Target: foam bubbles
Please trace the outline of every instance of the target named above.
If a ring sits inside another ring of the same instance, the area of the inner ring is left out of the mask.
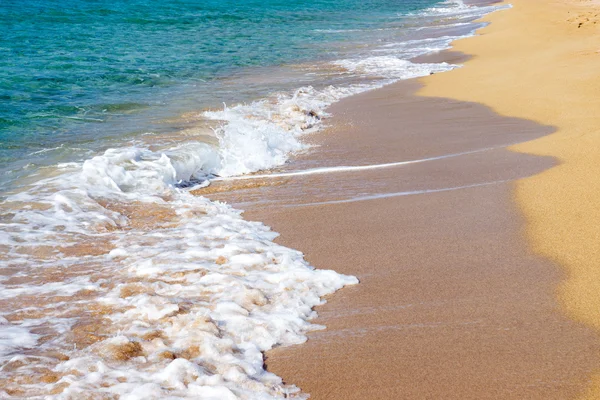
[[[353,73],[371,77],[376,77],[397,79],[401,80],[425,76],[434,73],[447,71],[457,67],[446,63],[413,63],[407,60],[391,56],[374,56],[361,59],[341,60],[334,63],[334,64],[344,68]]]
[[[8,267],[17,267],[21,277],[3,281],[1,300],[10,300],[17,308],[2,310],[9,319],[21,321],[15,325],[3,319],[0,328],[0,355],[6,363],[23,348],[37,347],[38,352],[57,351],[66,356],[29,359],[6,374],[16,379],[28,368],[51,369],[52,382],[34,381],[18,387],[31,395],[61,392],[60,398],[78,398],[88,393],[103,393],[129,398],[227,398],[281,398],[298,391],[263,369],[263,353],[275,346],[303,343],[309,330],[317,328],[309,322],[315,315],[313,307],[322,303],[322,297],[348,285],[357,283],[356,278],[313,268],[305,262],[301,253],[273,243],[277,235],[261,223],[243,220],[240,212],[225,204],[194,196],[177,186],[180,182],[222,171],[224,159],[207,144],[185,144],[159,152],[135,147],[112,149],[62,173],[32,185],[28,190],[8,197],[3,205],[14,213],[2,227],[2,244],[10,249]],[[38,332],[44,332],[46,339],[40,344]]]
[[[290,95],[281,93],[272,98],[225,108],[220,111],[204,112],[205,117],[223,122],[215,131],[219,141],[219,154],[222,166],[216,173],[220,176],[233,176],[271,168],[284,164],[290,155],[309,148],[301,140],[301,136],[317,131],[322,125],[322,120],[327,114],[325,108],[344,97],[370,89],[370,85],[353,85],[345,88],[338,88],[331,86],[318,90],[312,87],[302,87]]]
[[[465,4],[463,0],[446,0],[435,6],[419,12],[420,15],[429,16],[437,16],[447,18],[451,18],[456,22],[465,19],[471,19],[483,16],[483,15],[502,9],[510,8],[510,5],[473,6]]]
[[[24,327],[12,324],[4,318],[0,316],[0,357],[4,357],[12,353],[16,350],[24,348],[29,348],[34,347],[37,343],[39,336],[31,333]]]

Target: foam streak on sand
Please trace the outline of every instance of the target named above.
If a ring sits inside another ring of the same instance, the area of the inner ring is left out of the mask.
[[[326,201],[325,202],[307,203],[291,205],[287,207],[300,207],[320,205],[350,203],[364,201],[374,200],[397,197],[417,195],[438,193],[473,188],[495,185],[508,182],[507,180],[501,180],[497,181],[485,182],[468,185],[453,187],[433,189],[409,191],[376,194],[350,198],[350,199]]]
[[[421,159],[389,163],[357,166],[343,166],[318,168],[301,171],[285,172],[281,173],[265,174],[247,175],[228,177],[221,177],[213,179],[213,181],[224,181],[247,180],[271,178],[276,178],[300,176],[344,172],[354,172],[395,167],[413,164],[446,159],[493,150],[507,146],[498,146],[479,149],[475,150]]]

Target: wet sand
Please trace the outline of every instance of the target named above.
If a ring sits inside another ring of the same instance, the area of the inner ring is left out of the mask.
[[[312,138],[320,146],[286,166],[287,171],[322,166],[363,165],[454,156],[375,170],[287,177],[276,185],[259,186],[213,195],[246,209],[246,218],[265,222],[281,235],[279,243],[301,250],[314,266],[357,276],[362,284],[337,292],[320,309],[316,323],[328,326],[326,330],[313,332],[305,345],[275,349],[267,354],[267,368],[319,399],[572,399],[586,389],[591,372],[600,366],[600,349],[595,332],[563,315],[555,298],[555,286],[564,278],[557,265],[530,252],[524,240],[524,221],[511,196],[517,179],[537,174],[556,165],[555,159],[508,152],[506,146],[551,134],[552,128],[517,119],[501,117],[482,105],[439,98],[415,97],[418,87],[413,81],[401,83],[349,98],[331,107],[331,128]],[[353,201],[377,194],[388,197]]]

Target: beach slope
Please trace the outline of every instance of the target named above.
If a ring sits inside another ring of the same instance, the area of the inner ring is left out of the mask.
[[[518,204],[525,216],[527,237],[530,245],[537,253],[557,263],[567,271],[557,294],[570,317],[600,330],[600,223],[600,111],[600,3],[592,0],[527,0],[513,0],[513,9],[495,13],[487,17],[491,24],[479,32],[480,36],[459,41],[454,48],[475,56],[462,69],[426,78],[426,85],[419,93],[424,96],[441,96],[486,104],[502,115],[525,118],[557,127],[556,133],[513,147],[514,151],[555,157],[560,165],[518,182],[514,193]],[[589,391],[588,398],[600,398],[597,384]]]
[[[223,199],[247,209],[246,218],[264,221],[281,234],[280,243],[301,250],[312,265],[357,276],[362,283],[332,296],[318,311],[316,322],[328,328],[311,334],[306,345],[274,349],[267,354],[267,368],[317,399],[558,399],[575,398],[587,388],[589,375],[599,366],[600,352],[595,332],[561,314],[553,290],[563,277],[556,265],[530,252],[523,238],[523,220],[512,199],[516,180],[542,172],[556,165],[555,159],[507,151],[505,147],[551,134],[553,128],[520,119],[501,117],[478,103],[414,96],[419,85],[407,81],[345,99],[330,108],[332,128],[314,138],[321,145],[317,150],[295,160],[289,168],[307,170],[312,166],[373,165],[413,160],[418,161],[384,168],[288,176],[281,185],[246,185],[246,189],[220,195]]]
[[[281,180],[253,181],[242,189],[214,196],[247,210],[246,217],[266,222],[282,235],[278,242],[304,252],[311,265],[357,276],[361,283],[329,298],[315,322],[328,328],[311,334],[306,345],[272,350],[267,355],[267,368],[317,399],[545,399],[598,398],[590,378],[600,369],[600,316],[600,268],[595,268],[600,250],[600,184],[596,177],[600,172],[599,49],[596,3],[514,0],[514,7],[488,15],[489,26],[479,31],[480,35],[457,42],[454,50],[473,57],[462,68],[421,79],[422,87],[413,82],[403,82],[345,99],[329,108],[331,128],[312,137],[318,149],[295,159],[286,169],[307,171],[314,167],[332,168],[321,174],[285,175]],[[455,51],[433,57],[460,57]],[[391,168],[370,168],[384,163],[395,163]],[[347,165],[370,167],[359,170],[343,169]]]

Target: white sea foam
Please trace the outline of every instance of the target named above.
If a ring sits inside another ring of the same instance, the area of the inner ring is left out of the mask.
[[[31,333],[27,328],[20,326],[14,325],[1,316],[0,318],[0,357],[4,357],[12,353],[15,349],[26,348],[30,348],[36,345],[39,336]]]
[[[370,77],[376,77],[398,79],[407,79],[425,76],[434,73],[447,71],[457,67],[447,63],[413,63],[407,60],[393,56],[374,56],[372,57],[355,59],[341,60],[334,62],[335,65],[345,68],[352,73]]]
[[[204,147],[192,151],[178,147],[159,154],[136,148],[113,149],[82,164],[79,170],[41,181],[26,192],[10,196],[4,205],[15,210],[15,218],[2,226],[1,242],[10,248],[8,266],[28,265],[26,272],[33,275],[60,271],[69,278],[63,281],[3,284],[1,300],[10,298],[25,308],[9,312],[25,312],[39,309],[31,298],[77,298],[85,293],[85,299],[57,306],[57,311],[71,315],[102,307],[105,311],[95,318],[109,323],[89,347],[78,350],[69,349],[69,327],[79,323],[72,320],[65,330],[63,319],[26,318],[18,326],[3,321],[0,349],[6,363],[23,347],[34,347],[38,329],[54,329],[52,341],[37,345],[39,349],[61,349],[70,359],[52,367],[62,377],[52,386],[69,385],[58,398],[77,398],[96,391],[128,398],[282,398],[297,390],[293,387],[283,386],[281,379],[263,369],[263,352],[275,346],[302,343],[308,330],[317,328],[309,323],[315,314],[312,308],[322,303],[321,297],[358,280],[329,271],[312,269],[304,260],[301,253],[273,243],[276,234],[260,223],[246,221],[230,206],[192,195],[174,185],[181,179],[188,179],[205,166],[189,155],[204,151]],[[88,252],[76,257],[67,255],[85,241],[110,244],[105,251]],[[152,219],[147,225],[135,223],[138,215],[151,212]],[[32,393],[43,392],[44,384],[26,386]],[[51,250],[45,256],[35,252],[41,244]],[[111,203],[130,212],[112,210]],[[126,292],[132,281],[136,289],[130,293]],[[208,168],[217,168],[217,159]]]
[[[327,87],[319,91],[309,86],[300,88],[291,95],[279,94],[273,98],[227,108],[220,111],[205,112],[204,116],[210,119],[222,121],[222,125],[215,132],[219,140],[220,167],[217,173],[222,176],[232,176],[270,168],[284,164],[291,154],[308,148],[300,139],[302,135],[313,132],[319,129],[323,117],[327,116],[325,108],[342,98],[373,88],[371,85],[353,85],[345,88]]]
[[[452,16],[458,13],[464,13],[462,12],[473,10],[477,11],[481,8],[477,7],[471,7],[465,4],[463,0],[446,0],[433,7],[424,10],[419,12],[419,14],[423,15],[435,15]]]
[[[458,22],[462,19],[470,19],[482,16],[491,12],[512,7],[511,5],[505,4],[500,5],[478,6],[473,6],[465,4],[463,0],[446,0],[433,7],[424,10],[417,13],[417,15],[421,15],[429,17],[433,16],[435,17],[452,18],[454,22]]]
[[[413,63],[408,60],[421,55],[437,52],[451,48],[451,43],[455,40],[472,36],[479,25],[472,24],[472,29],[467,33],[455,36],[451,35],[430,38],[426,37],[422,38],[384,44],[372,50],[371,54],[349,59],[338,60],[332,63],[345,69],[350,73],[357,74],[367,78],[385,78],[393,80],[407,79],[419,77],[434,73],[448,71],[459,66],[445,63]],[[447,0],[436,6],[416,13],[415,15],[439,18],[446,22],[441,26],[450,27],[465,27],[463,20],[467,20],[482,16],[491,12],[510,7],[509,5],[476,7],[467,5],[461,0]],[[430,28],[418,28],[422,29],[432,29]]]
[[[372,51],[377,54],[391,54],[404,59],[411,59],[423,55],[442,51],[452,48],[451,43],[455,40],[472,36],[475,33],[468,33],[468,34],[457,36],[445,36],[433,38],[427,38],[411,40],[403,42],[386,44]]]

